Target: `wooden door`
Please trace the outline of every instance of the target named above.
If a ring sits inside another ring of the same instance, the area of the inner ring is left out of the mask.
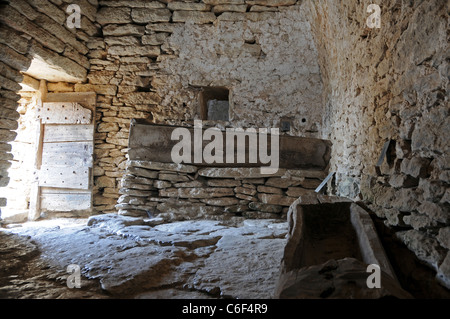
[[[40,216],[42,212],[52,213],[81,212],[92,211],[93,205],[93,163],[94,141],[95,111],[95,94],[68,93],[64,94],[48,94],[42,103],[37,112],[40,123],[39,145],[37,155],[38,159],[37,186],[37,201],[34,213],[35,217]]]

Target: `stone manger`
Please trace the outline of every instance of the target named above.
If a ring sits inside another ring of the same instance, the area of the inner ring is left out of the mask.
[[[321,195],[312,196],[306,195],[299,198],[291,205],[288,215],[289,228],[288,239],[282,262],[280,275],[275,294],[276,298],[286,299],[293,298],[381,298],[385,297],[406,298],[412,297],[402,289],[379,239],[373,223],[368,212],[354,202],[345,198]],[[370,289],[367,283],[371,274],[368,270],[367,265],[376,265],[380,268],[381,288]]]
[[[148,124],[133,121],[130,129],[129,146],[129,159],[120,190],[121,196],[116,207],[121,215],[140,217],[160,217],[166,222],[195,219],[228,219],[233,217],[258,218],[281,218],[285,217],[289,207],[300,195],[313,192],[325,177],[331,150],[330,142],[325,140],[287,136],[280,136],[280,167],[275,174],[262,174],[260,163],[217,163],[175,164],[170,155],[177,142],[171,139],[172,132],[179,127],[175,126]],[[251,148],[247,144],[245,150],[247,159]],[[234,152],[238,153],[237,144]]]

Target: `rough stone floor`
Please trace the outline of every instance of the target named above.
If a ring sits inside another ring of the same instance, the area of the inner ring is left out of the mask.
[[[251,299],[272,298],[278,278],[280,264],[286,242],[288,224],[281,220],[246,220],[234,224],[217,221],[187,221],[168,224],[154,225],[148,220],[110,214],[83,219],[60,219],[28,223],[10,229],[0,228],[0,298],[51,298],[181,298],[185,299],[208,298],[247,298]],[[81,288],[68,289],[67,284],[67,265],[78,264],[81,270]]]

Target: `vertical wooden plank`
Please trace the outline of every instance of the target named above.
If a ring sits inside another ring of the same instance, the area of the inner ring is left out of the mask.
[[[39,183],[37,179],[32,185],[31,189],[30,198],[30,205],[29,210],[28,219],[32,221],[38,219],[41,213],[40,190]],[[35,145],[35,175],[39,171],[42,164],[43,138],[44,136],[44,126],[40,119],[37,127]],[[47,97],[48,90],[47,89],[47,83],[45,80],[41,80],[40,82],[38,94],[38,107],[42,107],[44,102]]]

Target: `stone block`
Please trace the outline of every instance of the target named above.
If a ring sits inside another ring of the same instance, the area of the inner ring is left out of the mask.
[[[141,56],[147,57],[147,56],[151,57],[155,57],[159,56],[161,52],[159,46],[112,46],[108,48],[108,54],[115,56],[120,56],[124,57],[129,56],[138,56],[143,57]]]
[[[233,178],[240,179],[257,178],[273,176],[281,176],[285,173],[285,169],[279,169],[277,173],[269,175],[261,174],[261,168],[205,168],[199,170],[198,175],[211,178]]]
[[[192,22],[196,24],[206,24],[214,22],[216,18],[215,14],[212,12],[190,11],[174,11],[172,18],[173,23],[174,22]]]
[[[241,181],[232,179],[211,179],[207,181],[207,185],[213,187],[234,187],[241,186]]]
[[[212,206],[227,207],[231,206],[236,205],[239,203],[239,200],[235,198],[231,197],[225,197],[221,198],[209,198],[203,199],[200,201],[208,205]]]
[[[274,205],[266,204],[258,202],[252,202],[247,206],[252,210],[259,211],[269,213],[279,213],[282,211],[283,207],[284,206],[278,205]]]
[[[448,289],[450,289],[450,250],[442,263],[439,267],[436,277],[438,281]]]
[[[145,34],[145,27],[140,25],[130,24],[126,24],[122,25],[118,24],[110,24],[103,27],[103,35],[106,36],[141,36]]]
[[[286,178],[281,178],[271,177],[273,178],[269,178],[266,182],[265,185],[268,186],[280,188],[288,188],[288,187],[300,185],[300,182],[298,181]]]
[[[409,231],[397,232],[396,235],[411,251],[413,251],[418,258],[433,268],[433,269],[438,270],[439,265],[441,264],[445,257],[444,252],[438,241],[422,232],[417,230],[407,230]]]
[[[123,95],[120,97],[120,101],[126,104],[132,105],[141,104],[158,104],[161,102],[161,98],[157,93],[151,92],[132,92]]]
[[[116,182],[115,178],[111,178],[106,176],[102,176],[96,179],[96,186],[99,187],[108,187],[115,188],[116,186]]]
[[[437,238],[438,242],[440,243],[442,247],[444,247],[448,249],[450,249],[450,227],[447,226],[440,229]]]
[[[195,3],[175,2],[169,2],[167,6],[169,10],[176,11],[209,11],[211,10],[211,6],[207,4],[203,3]]]
[[[164,163],[144,161],[128,161],[127,165],[129,167],[144,168],[152,170],[160,170],[177,172],[184,173],[188,173],[188,174],[197,172],[197,167],[190,165],[177,164],[169,163]]]
[[[409,175],[415,178],[422,177],[426,177],[428,173],[428,168],[430,164],[430,160],[425,158],[422,158],[414,157],[411,159],[403,159],[401,166],[401,172]]]
[[[237,193],[243,194],[251,196],[253,196],[258,192],[255,189],[243,187],[236,187],[235,189],[234,187],[234,192]]]
[[[258,194],[258,199],[263,203],[273,205],[285,206],[289,207],[296,199],[297,198],[292,197],[274,194],[267,194],[262,193]]]
[[[277,6],[288,6],[296,4],[297,0],[246,0],[246,4],[253,5],[270,6],[274,7]]]
[[[309,190],[299,187],[289,187],[287,191],[286,190],[286,195],[290,196],[291,197],[295,197],[297,198],[301,196],[314,193],[313,191]]]
[[[159,9],[139,8],[133,8],[131,13],[131,17],[134,23],[148,23],[165,22],[169,22],[171,18],[172,14],[170,10],[166,9]]]
[[[167,189],[163,189],[159,191],[159,195],[162,197],[187,198],[198,199],[220,198],[219,197],[235,196],[234,195],[233,189],[229,188],[172,188]]]
[[[261,193],[281,194],[283,194],[283,190],[277,187],[263,186],[262,185],[257,187],[257,191]]]
[[[214,13],[233,12],[239,12],[243,13],[247,11],[247,5],[238,5],[228,4],[225,4],[221,5],[217,5],[213,7],[213,11]]]
[[[159,180],[163,180],[168,181],[173,183],[184,182],[189,182],[190,180],[186,175],[170,174],[164,173],[160,173],[158,177]]]
[[[111,24],[126,24],[131,22],[131,9],[126,7],[113,8],[111,7],[103,7],[98,10],[97,15],[97,22],[102,25]]]
[[[127,169],[127,173],[135,176],[148,178],[149,179],[156,179],[158,176],[158,172],[156,171],[151,170],[143,168],[137,167],[130,167]]]

